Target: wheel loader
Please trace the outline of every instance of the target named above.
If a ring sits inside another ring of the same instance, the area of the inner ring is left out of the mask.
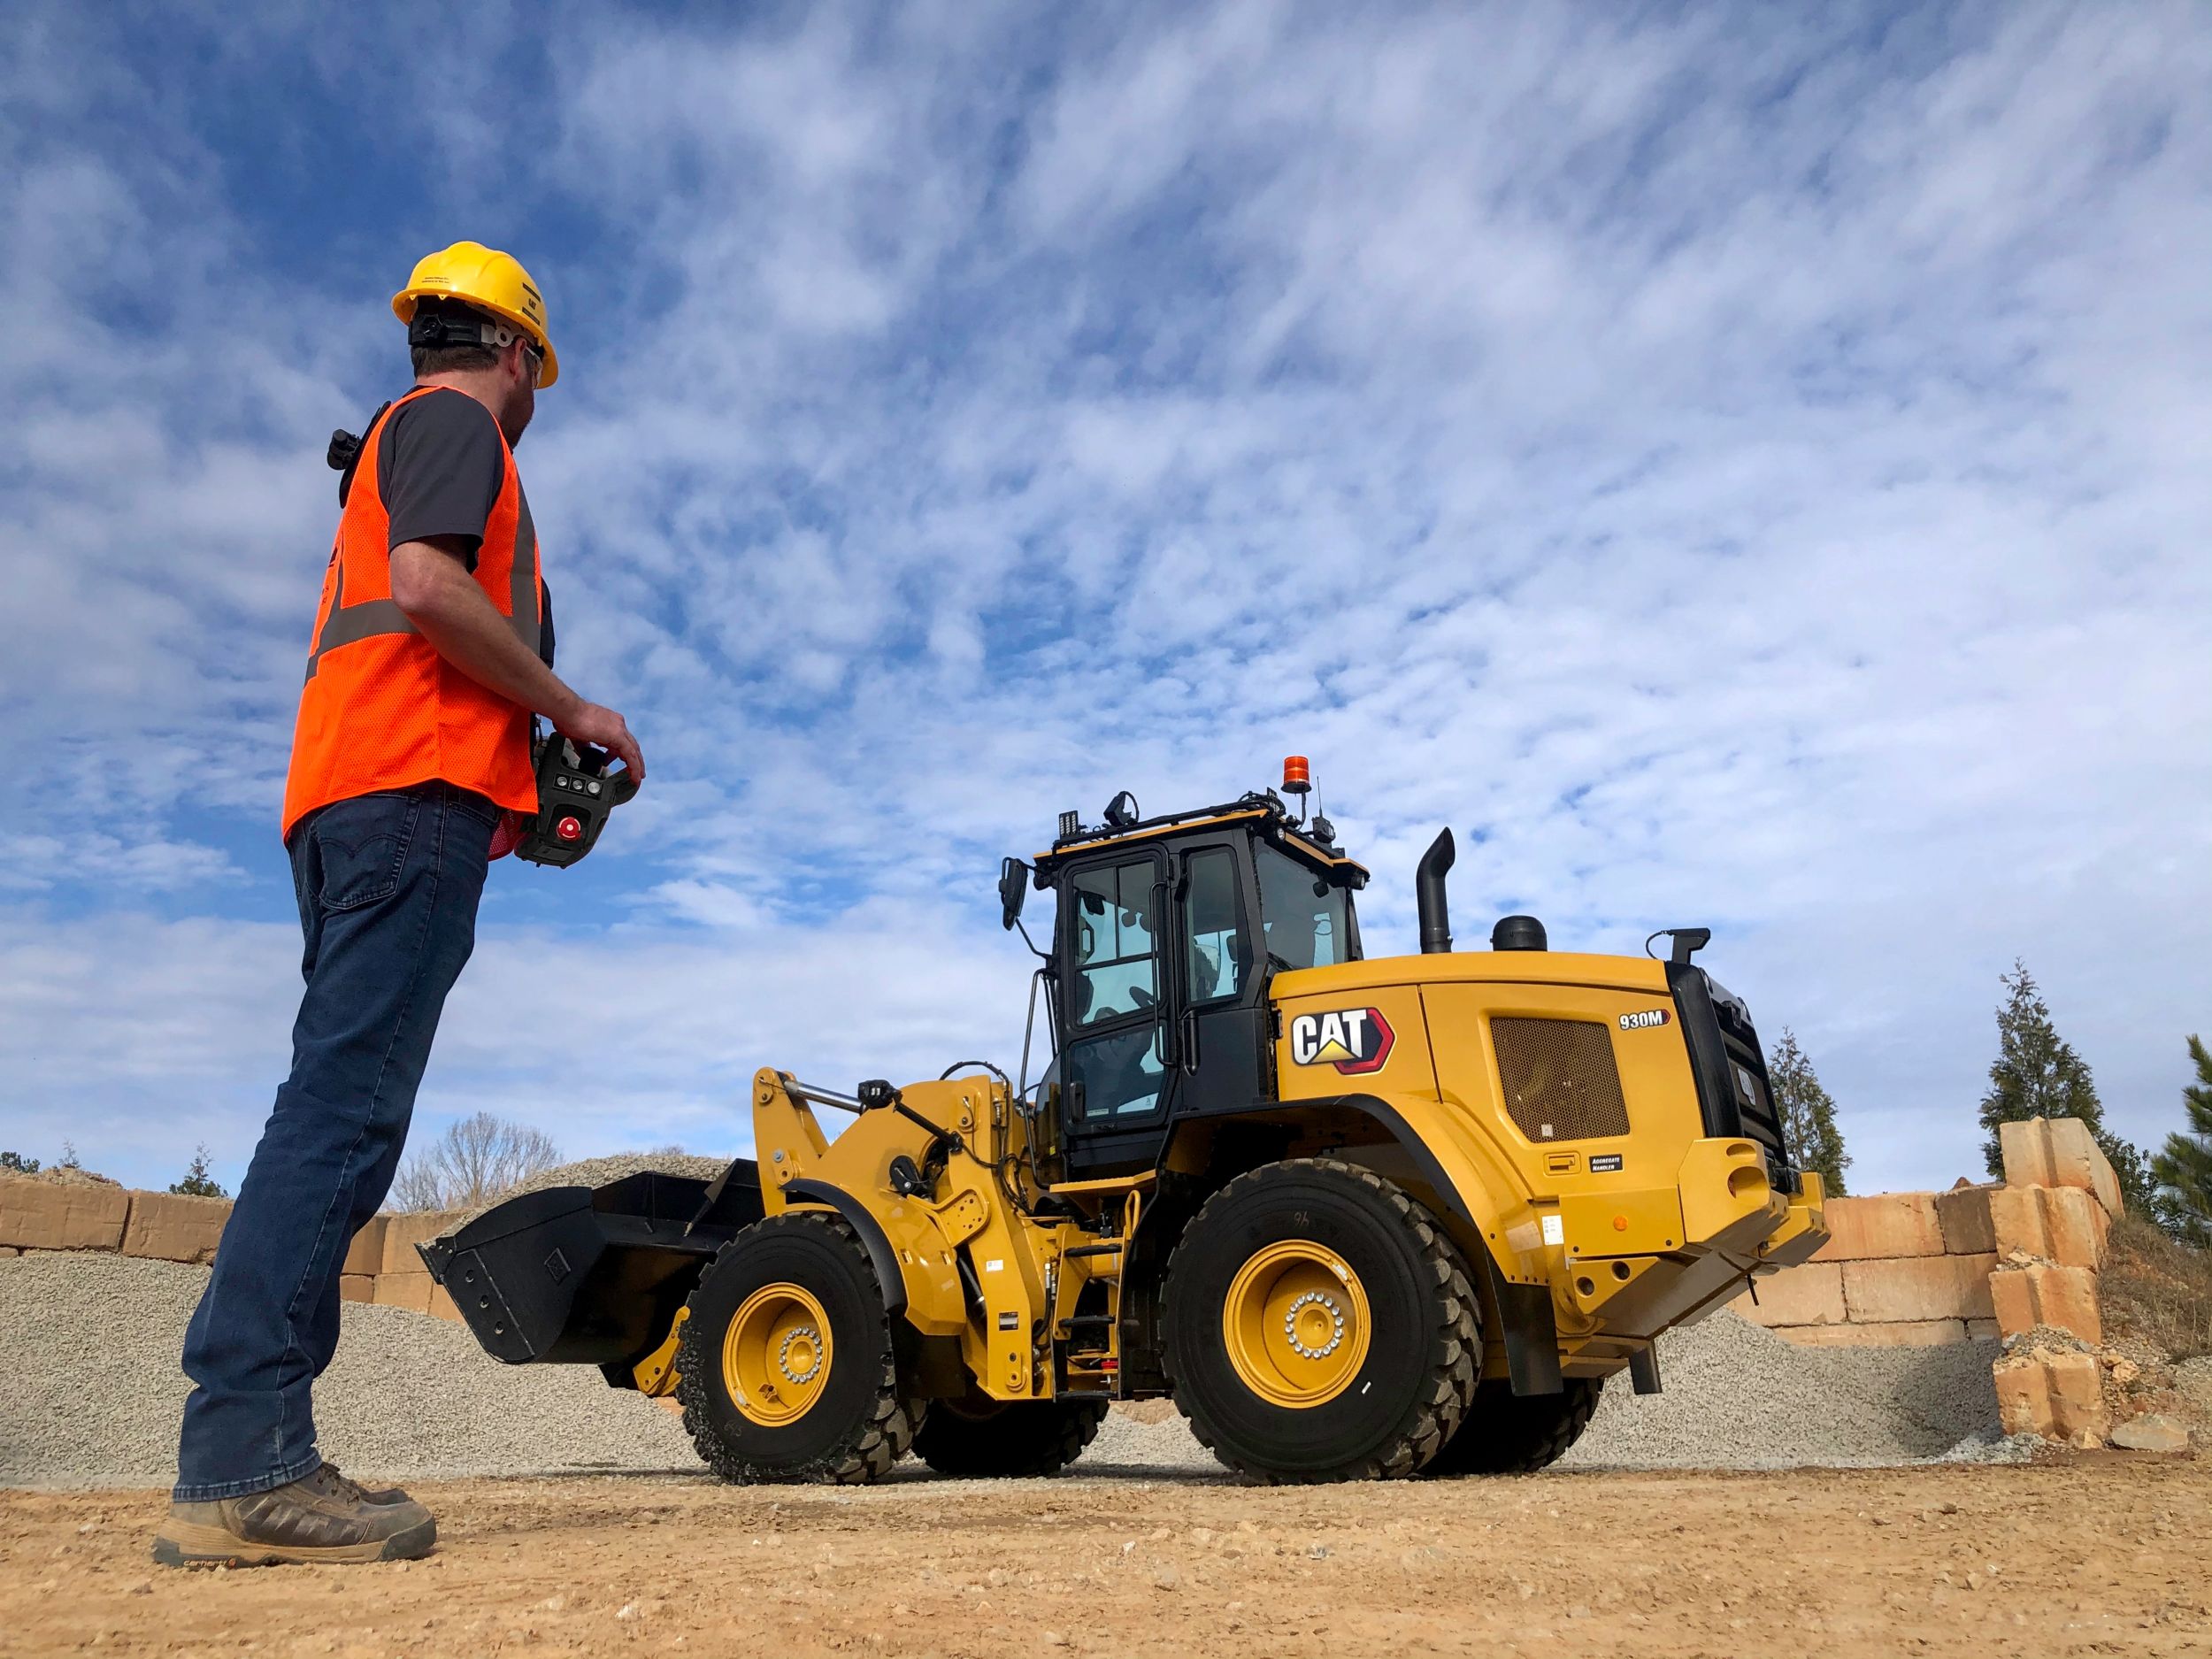
[[[1225,804],[1147,818],[1125,791],[1095,826],[1064,812],[1048,851],[1001,867],[1002,920],[1015,930],[1032,889],[1057,901],[1029,999],[1033,1035],[1041,1005],[1051,1055],[1038,1082],[967,1062],[931,1080],[830,1089],[764,1066],[752,1081],[753,1148],[710,1183],[655,1172],[517,1196],[420,1249],[483,1348],[502,1362],[596,1364],[612,1386],[675,1398],[704,1462],[732,1481],[872,1481],[910,1451],[950,1476],[1046,1475],[1078,1457],[1113,1401],[1170,1397],[1222,1463],[1254,1480],[1279,1483],[1534,1471],[1560,1455],[1586,1427],[1606,1380],[1625,1371],[1640,1394],[1662,1386],[1653,1342],[1825,1242],[1820,1178],[1793,1166],[1749,1011],[1692,960],[1707,930],[1665,930],[1667,958],[1552,952],[1535,918],[1505,917],[1485,951],[1454,949],[1445,894],[1454,841],[1444,830],[1417,866],[1418,955],[1367,956],[1355,904],[1369,872],[1338,847],[1330,822],[1286,803],[1307,780],[1296,760],[1284,783]]]

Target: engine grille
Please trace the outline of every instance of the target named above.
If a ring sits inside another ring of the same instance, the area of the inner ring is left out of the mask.
[[[1532,1141],[1563,1141],[1627,1134],[1629,1125],[1609,1028],[1601,1023],[1553,1018],[1500,1018],[1490,1022],[1506,1103],[1516,1125]]]
[[[1744,1134],[1760,1142],[1769,1152],[1773,1168],[1788,1168],[1789,1161],[1783,1125],[1772,1094],[1757,1034],[1745,1003],[1709,978],[1727,1062],[1728,1079]]]

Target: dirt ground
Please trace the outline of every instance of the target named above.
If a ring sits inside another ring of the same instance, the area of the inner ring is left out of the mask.
[[[419,1564],[180,1572],[152,1568],[146,1551],[163,1501],[157,1494],[0,1492],[0,1654],[488,1655],[508,1654],[1210,1655],[1735,1655],[1751,1653],[2212,1654],[2212,1461],[2104,1455],[2055,1465],[1755,1474],[1555,1474],[1525,1479],[1265,1490],[1210,1481],[1098,1478],[988,1484],[904,1477],[875,1489],[732,1488],[688,1476],[464,1481],[418,1488],[442,1517],[439,1552]]]

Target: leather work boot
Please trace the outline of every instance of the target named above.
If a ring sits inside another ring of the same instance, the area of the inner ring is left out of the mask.
[[[303,1479],[269,1491],[211,1502],[175,1502],[152,1548],[156,1563],[173,1566],[226,1564],[237,1567],[296,1563],[349,1563],[414,1559],[428,1555],[435,1543],[435,1523],[427,1509],[409,1499],[389,1503],[368,1501],[356,1486],[326,1466]]]

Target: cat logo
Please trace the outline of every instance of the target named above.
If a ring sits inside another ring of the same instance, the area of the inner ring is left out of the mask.
[[[1381,1069],[1394,1043],[1394,1033],[1379,1009],[1369,1007],[1297,1016],[1290,1025],[1290,1045],[1293,1062],[1302,1066],[1330,1064],[1344,1074],[1366,1074]]]

